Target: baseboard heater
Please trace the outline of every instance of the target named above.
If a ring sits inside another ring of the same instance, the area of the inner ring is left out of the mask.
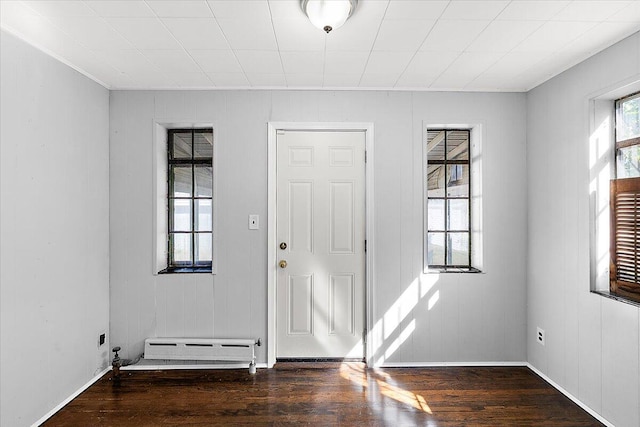
[[[252,374],[256,372],[255,363],[255,346],[261,346],[261,340],[245,339],[224,339],[202,338],[147,338],[145,341],[144,358],[152,360],[180,360],[249,362],[249,370]]]

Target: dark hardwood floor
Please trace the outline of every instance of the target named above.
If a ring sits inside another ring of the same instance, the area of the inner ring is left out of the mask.
[[[46,422],[45,426],[134,426],[289,425],[428,426],[597,426],[601,424],[526,367],[434,368],[418,368],[368,369],[361,363],[324,364],[278,363],[274,369],[262,369],[252,376],[245,370],[197,370],[123,371],[120,381],[113,381],[108,373]]]

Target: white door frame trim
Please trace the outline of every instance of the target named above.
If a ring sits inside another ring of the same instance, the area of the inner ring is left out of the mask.
[[[365,329],[366,335],[365,356],[367,364],[371,366],[372,348],[372,339],[371,335],[374,280],[373,272],[374,246],[374,179],[373,168],[374,162],[373,123],[354,122],[268,122],[268,249],[268,253],[267,328],[267,367],[272,368],[276,361],[276,278],[277,274],[276,229],[275,217],[276,213],[276,139],[278,130],[299,131],[317,131],[321,130],[342,131],[365,131],[365,147],[367,159],[365,166],[365,238],[367,242],[367,248],[365,259],[366,264],[365,299]]]

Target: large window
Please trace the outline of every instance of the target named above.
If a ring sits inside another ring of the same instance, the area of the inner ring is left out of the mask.
[[[209,129],[168,129],[168,187],[168,227],[167,240],[168,268],[162,272],[211,272],[212,264],[212,245],[213,163],[213,130]]]
[[[611,240],[610,291],[615,294],[635,301],[640,303],[640,93],[638,93],[615,101],[616,117],[615,145],[616,159],[616,179],[612,180],[610,198],[611,220]]]
[[[458,271],[462,272],[477,271],[472,265],[471,213],[470,182],[470,139],[471,131],[467,129],[428,129],[426,141],[426,193],[427,201],[426,236],[426,261],[428,268],[443,271]]]

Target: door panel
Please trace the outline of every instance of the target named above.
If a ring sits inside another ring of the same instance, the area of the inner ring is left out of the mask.
[[[355,245],[354,238],[355,221],[354,212],[354,182],[330,182],[330,202],[329,213],[330,223],[329,227],[330,245],[330,253],[335,254],[341,253],[348,254],[353,254]]]
[[[278,131],[276,144],[277,156],[276,227],[278,260],[287,260],[284,268],[278,267],[276,290],[277,298],[276,332],[277,336],[276,356],[281,358],[292,357],[363,357],[365,258],[364,248],[365,230],[364,196],[365,192],[364,132],[300,131]],[[286,243],[286,249],[280,249],[280,243]]]
[[[295,335],[313,335],[313,275],[304,275],[302,276],[289,276],[288,298],[289,304],[288,334]]]
[[[328,333],[332,335],[352,335],[354,332],[354,275],[352,274],[344,274],[340,275],[330,275],[330,284],[329,329]]]
[[[313,237],[314,233],[313,224],[313,182],[289,182],[289,243],[291,251],[305,252],[309,253],[313,252]]]

